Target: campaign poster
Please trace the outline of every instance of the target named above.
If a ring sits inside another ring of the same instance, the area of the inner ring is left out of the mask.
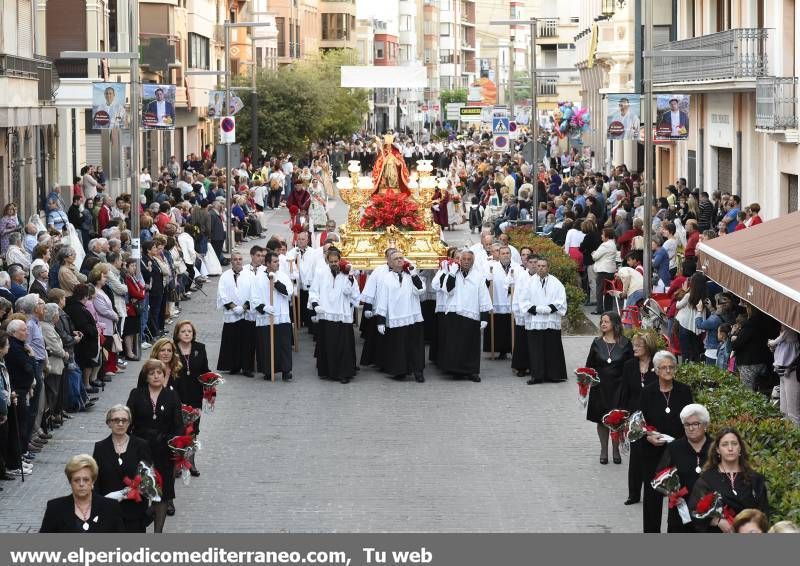
[[[641,99],[639,95],[633,94],[608,94],[606,98],[607,102],[607,140],[638,140],[641,123]]]
[[[663,141],[676,140],[687,140],[690,128],[689,118],[690,104],[690,96],[678,94],[663,94],[656,97],[656,106],[657,110],[656,119],[655,140]]]
[[[106,129],[123,128],[127,126],[127,113],[125,107],[125,83],[96,82],[92,84],[92,129]]]
[[[150,84],[142,84],[142,127],[148,129],[174,129],[175,125],[175,107],[176,87],[172,85]]]
[[[225,92],[223,91],[217,90],[213,90],[208,92],[209,100],[208,98],[207,117],[213,119],[220,119],[223,115]]]

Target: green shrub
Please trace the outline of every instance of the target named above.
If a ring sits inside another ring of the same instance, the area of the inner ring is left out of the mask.
[[[585,318],[582,307],[587,298],[580,285],[580,279],[576,265],[572,259],[564,253],[563,248],[554,243],[550,239],[535,235],[530,229],[520,227],[507,230],[511,243],[518,249],[529,246],[535,254],[548,260],[551,274],[558,278],[564,285],[567,297],[567,318],[571,325],[576,325]]]
[[[656,342],[659,350],[666,350],[668,347],[668,343],[665,336],[663,334],[659,333],[652,329],[646,329],[626,328],[623,332],[626,337],[631,341],[635,333],[640,333],[653,334],[656,338]]]
[[[800,455],[800,428],[783,418],[779,410],[770,404],[764,396],[746,389],[733,374],[716,367],[693,363],[686,363],[679,366],[676,378],[691,387],[696,402],[705,405],[711,416],[710,434],[714,434],[719,430],[726,427],[737,428],[748,445],[753,467],[765,476],[767,482],[772,522],[783,520],[799,521],[800,517],[800,467],[798,463]]]

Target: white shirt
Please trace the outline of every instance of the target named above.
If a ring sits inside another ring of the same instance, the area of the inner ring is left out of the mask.
[[[166,101],[156,101],[157,117],[157,122],[159,125],[163,125],[165,116],[167,116],[166,109]]]
[[[680,111],[671,111],[670,114],[672,132],[672,136],[681,136],[680,130],[681,125],[680,124]]]
[[[566,293],[562,283],[554,275],[548,275],[544,280],[536,273],[528,279],[524,287],[523,294],[520,300],[520,308],[528,314],[525,325],[527,330],[561,329],[561,318],[566,315],[567,309]],[[530,309],[536,306],[536,314],[530,314]],[[550,304],[556,308],[556,312],[551,312]]]
[[[273,281],[282,283],[286,289],[287,295],[280,293],[277,289],[273,289],[272,296],[272,301],[270,301],[270,281],[266,269],[259,269],[251,289],[250,303],[255,315],[256,326],[262,327],[270,324],[271,314],[261,314],[256,310],[259,305],[271,305],[274,310],[274,324],[290,324],[290,298],[295,291],[291,280],[285,273],[278,271],[273,274]]]
[[[585,237],[585,233],[580,230],[575,228],[571,228],[567,233],[565,239],[564,249],[565,253],[568,253],[570,248],[579,248]]]
[[[507,272],[500,262],[492,260],[489,264],[490,270],[490,275],[486,277],[492,282],[492,294],[491,298],[495,314],[507,314],[511,312],[511,294],[510,290],[514,283],[514,268],[521,269],[518,264],[510,263]]]
[[[217,303],[217,309],[223,311],[223,323],[233,323],[245,318],[245,312],[240,314],[236,314],[233,309],[225,309],[224,305],[232,303],[236,306],[242,306],[250,299],[250,288],[252,280],[252,275],[245,266],[235,280],[233,270],[227,270],[220,277],[218,286]]]
[[[622,123],[624,127],[623,135],[621,139],[629,140],[638,139],[639,135],[640,121],[639,117],[629,111],[624,115],[618,111],[610,117],[611,122],[617,121]]]
[[[385,325],[389,328],[394,328],[412,325],[423,321],[420,304],[420,298],[425,292],[425,284],[422,280],[422,288],[417,288],[414,284],[412,275],[406,272],[396,273],[391,270],[382,275],[380,283],[377,288],[377,293],[374,306],[376,315],[380,316],[385,318]],[[420,276],[415,271],[414,276]]]
[[[325,266],[317,270],[309,293],[308,309],[315,309],[312,305],[316,303],[320,309],[317,313],[318,319],[334,322],[353,324],[353,307],[357,302],[359,294],[359,288],[356,277],[351,283],[348,276],[339,273],[334,277],[329,267]]]
[[[473,267],[465,278],[463,271],[459,269],[455,275],[455,285],[452,290],[447,291],[448,299],[447,312],[452,312],[469,319],[479,321],[481,313],[491,311],[492,307],[491,299],[485,282],[486,278],[485,274]],[[448,274],[448,278],[445,281],[445,289],[447,289],[447,283],[452,275]]]
[[[141,173],[139,177],[140,189],[149,189],[152,183],[152,179],[149,173]]]

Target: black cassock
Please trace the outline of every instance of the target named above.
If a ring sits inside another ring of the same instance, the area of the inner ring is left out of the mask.
[[[453,313],[446,313],[441,320],[441,340],[438,345],[438,356],[437,365],[442,372],[458,375],[471,375],[480,373],[480,361],[481,343],[480,321],[469,318]]]
[[[291,323],[274,324],[275,373],[283,373],[284,376],[292,371],[292,349],[293,329]],[[258,371],[269,376],[271,371],[270,362],[270,325],[256,327],[256,353],[257,367]]]
[[[235,374],[241,371],[252,371],[254,367],[255,323],[243,319],[235,322],[223,324],[219,356],[217,367],[217,371],[228,371]]]
[[[394,328],[387,328],[383,337],[384,349],[381,357],[378,361],[379,368],[384,372],[393,376],[407,375],[423,371],[425,366],[425,355],[423,322]]]
[[[424,335],[424,342],[431,345],[436,338],[436,315],[435,310],[436,300],[425,300],[420,302],[421,313],[423,317]]]
[[[335,380],[344,380],[351,379],[355,374],[356,363],[355,352],[355,337],[352,323],[326,321],[321,318],[317,324],[317,340],[315,352],[317,360],[317,369],[319,377]]]
[[[566,366],[561,333],[561,329],[535,329],[526,331],[526,336],[529,359],[529,368],[531,372],[531,378],[536,382],[564,382],[567,378]]]
[[[360,360],[360,365],[364,367],[378,364],[383,355],[383,349],[384,337],[379,334],[377,330],[378,323],[373,313],[373,317],[368,318],[362,315],[362,319],[360,325],[361,334],[364,340]],[[372,304],[364,304],[364,311],[373,311]]]
[[[483,352],[492,352],[492,318],[494,323],[494,352],[501,354],[506,354],[511,353],[511,327],[512,325],[510,313],[500,314],[497,313],[489,317],[489,324],[483,331]]]
[[[527,335],[524,325],[514,324],[514,347],[512,353],[511,365],[512,369],[519,371],[526,371],[530,369],[530,364]]]

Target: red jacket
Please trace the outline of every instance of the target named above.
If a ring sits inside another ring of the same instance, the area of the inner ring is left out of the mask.
[[[103,230],[107,228],[109,223],[111,219],[111,210],[107,205],[103,205],[100,209],[98,216],[98,226],[100,234]]]
[[[692,258],[696,257],[696,247],[699,241],[700,234],[699,231],[695,230],[687,237],[687,244],[685,250],[685,258]]]
[[[623,258],[629,253],[632,245],[632,241],[635,237],[644,235],[642,229],[630,229],[624,233],[617,239],[616,243],[620,250],[621,256]]]

